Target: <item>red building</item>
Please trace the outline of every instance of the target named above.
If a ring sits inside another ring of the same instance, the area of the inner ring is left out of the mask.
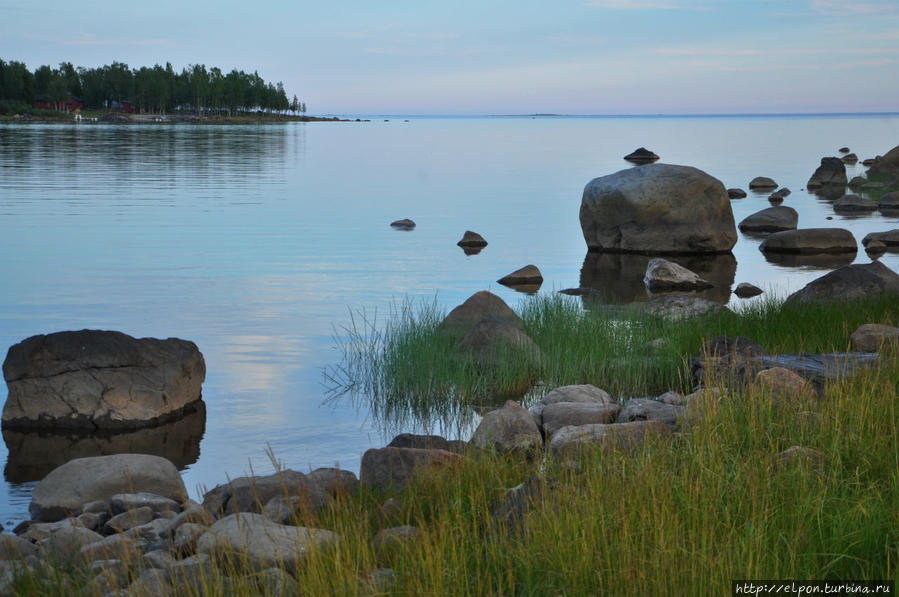
[[[35,98],[35,102],[34,107],[37,109],[60,110],[70,112],[84,109],[84,104],[83,100],[73,95],[71,95],[65,100],[58,102],[53,102],[38,94]]]

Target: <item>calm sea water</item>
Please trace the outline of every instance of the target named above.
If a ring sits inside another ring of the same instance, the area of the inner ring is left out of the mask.
[[[316,123],[275,126],[200,126],[0,125],[0,347],[8,347],[31,335],[84,328],[120,330],[137,337],[179,337],[195,341],[205,356],[208,374],[202,391],[208,412],[162,428],[108,439],[5,433],[0,459],[5,465],[0,491],[0,522],[8,527],[25,518],[35,480],[65,458],[115,451],[150,451],[168,456],[182,467],[192,497],[232,476],[273,471],[267,449],[284,465],[300,470],[337,464],[356,472],[365,449],[384,444],[394,430],[349,400],[327,403],[321,371],[341,360],[333,339],[335,327],[348,323],[351,308],[382,316],[406,297],[433,299],[448,310],[479,289],[492,289],[514,306],[529,298],[494,282],[529,262],[543,270],[545,292],[579,286],[587,252],[578,221],[581,192],[589,180],[630,166],[620,158],[640,145],[652,149],[666,162],[699,167],[731,186],[745,188],[755,175],[769,176],[795,191],[784,202],[800,211],[800,227],[842,226],[861,239],[867,232],[898,228],[897,219],[875,214],[854,219],[833,214],[829,204],[801,190],[821,159],[846,144],[862,158],[884,153],[899,142],[899,115],[839,116],[559,118],[380,118],[367,123]],[[735,250],[735,282],[748,281],[784,296],[827,271],[810,265],[770,264],[757,249],[760,240],[741,236]],[[455,244],[467,229],[481,233],[490,244],[480,255],[466,256]],[[766,193],[732,201],[736,221],[768,205]],[[394,231],[387,224],[407,216],[419,224],[413,232]],[[886,254],[881,261],[899,271],[899,254]],[[865,170],[849,166],[850,177]],[[869,261],[863,250],[855,261]]]

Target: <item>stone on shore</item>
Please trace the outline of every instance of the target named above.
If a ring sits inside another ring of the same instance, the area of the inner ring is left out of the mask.
[[[647,439],[655,437],[666,437],[672,435],[672,427],[661,421],[634,421],[626,423],[602,424],[592,424],[563,427],[554,434],[550,443],[550,449],[556,453],[567,453],[571,451],[593,445],[599,446],[606,451],[622,451],[639,450]]]
[[[197,552],[214,557],[230,559],[238,565],[260,570],[273,567],[292,569],[304,563],[309,550],[319,548],[328,548],[336,546],[339,537],[331,531],[320,529],[280,525],[259,514],[251,513],[231,514],[216,522],[198,539]]]
[[[677,263],[660,258],[653,258],[648,263],[644,279],[644,283],[650,292],[690,291],[711,288],[712,284],[695,273]]]
[[[800,375],[793,371],[782,367],[772,367],[758,372],[754,378],[758,386],[771,393],[775,403],[781,403],[789,400],[802,399],[808,400],[815,397],[814,386]]]
[[[460,440],[447,440],[441,436],[435,435],[420,435],[405,433],[395,436],[386,447],[408,448],[429,449],[438,449],[458,453],[463,453],[468,446],[467,442]]]
[[[156,456],[140,454],[118,454],[114,455],[74,459],[55,469],[35,487],[29,509],[32,519],[50,522],[81,513],[84,503],[98,500],[109,500],[114,494],[149,491],[182,503],[188,494],[178,471],[170,461]]]
[[[861,352],[880,352],[890,350],[895,351],[899,346],[899,328],[880,324],[863,324],[853,332],[850,338],[850,345],[853,350]]]
[[[608,405],[617,404],[608,392],[590,384],[577,384],[557,387],[544,396],[533,406],[529,410],[539,427],[543,427],[542,416],[543,410],[549,405],[559,403],[574,403]]]
[[[730,251],[736,243],[737,235],[730,203],[726,190],[720,181],[696,168],[665,164],[649,164],[642,167],[628,169],[592,180],[585,186],[580,209],[580,221],[585,240],[590,251],[661,254],[721,253]]]
[[[287,469],[267,476],[239,477],[216,487],[204,495],[203,504],[209,511],[221,516],[246,512],[259,513],[272,498],[279,497],[298,497],[302,502],[302,508],[314,514],[331,503],[331,497],[312,479],[300,472],[291,469]]]
[[[362,485],[382,491],[402,492],[414,476],[432,474],[459,466],[462,458],[459,454],[437,449],[423,449],[387,447],[378,449],[369,449],[363,455],[360,472],[360,481]]]
[[[899,275],[878,260],[868,264],[854,264],[841,267],[811,282],[787,298],[785,303],[799,303],[862,299],[874,295],[899,297]]]
[[[3,373],[9,389],[9,395],[2,414],[2,427],[37,428],[121,429],[144,427],[176,418],[190,405],[200,399],[202,383],[205,377],[204,358],[193,342],[173,338],[162,340],[150,338],[136,339],[123,333],[111,331],[83,330],[33,336],[11,347],[3,364]]]
[[[514,452],[529,453],[534,452],[542,446],[542,437],[536,423],[530,413],[515,401],[509,400],[501,408],[485,414],[471,438],[470,443],[477,448],[499,452]]]
[[[626,402],[619,412],[617,423],[626,423],[636,421],[660,421],[673,427],[677,427],[685,414],[685,407],[673,405],[649,398],[632,398]]]
[[[748,186],[752,190],[771,190],[775,189],[779,186],[773,179],[766,177],[759,176],[754,178],[750,181]]]
[[[541,413],[541,427],[547,438],[551,438],[559,429],[567,426],[589,424],[607,424],[615,422],[621,409],[618,404],[610,404],[575,402],[555,402],[544,407]]]
[[[823,253],[847,253],[858,252],[857,241],[849,230],[838,228],[808,228],[775,232],[763,240],[759,248],[764,252],[776,252],[806,254]]]
[[[742,231],[747,232],[775,232],[796,229],[798,224],[798,212],[793,208],[786,206],[775,206],[764,209],[749,216],[744,219],[738,224],[738,228]]]

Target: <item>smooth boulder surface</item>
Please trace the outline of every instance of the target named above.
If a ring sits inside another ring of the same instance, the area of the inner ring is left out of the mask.
[[[198,553],[221,557],[229,557],[238,562],[246,563],[250,568],[261,569],[273,567],[283,567],[289,569],[303,563],[309,549],[334,547],[339,537],[331,531],[311,528],[280,525],[259,514],[245,513],[230,515],[216,522],[199,539],[197,545]]]
[[[573,403],[607,405],[617,404],[609,393],[602,389],[590,384],[575,384],[555,388],[538,401],[529,411],[539,426],[542,426],[542,412],[548,405],[559,403]]]
[[[671,254],[718,253],[730,251],[736,243],[737,235],[729,198],[723,184],[719,180],[696,168],[665,164],[648,164],[594,179],[587,184],[583,193],[580,211],[580,221],[585,240],[590,251]]]
[[[186,498],[187,492],[179,472],[171,462],[163,458],[142,454],[120,454],[116,455],[82,458],[72,460],[54,470],[35,487],[28,511],[34,520],[52,522],[68,516],[79,514],[85,503],[98,500],[108,500],[115,494],[143,492],[150,492],[182,503]]]
[[[666,437],[671,435],[673,427],[661,421],[634,421],[626,423],[602,424],[592,424],[563,427],[554,434],[550,443],[550,449],[557,453],[570,451],[592,445],[597,445],[608,451],[621,450],[625,451],[639,449],[647,439],[654,437]]]
[[[878,207],[877,202],[852,194],[847,194],[834,201],[833,208],[836,213],[871,212],[876,211]]]
[[[672,405],[657,400],[645,398],[634,398],[627,401],[621,409],[618,415],[617,422],[622,423],[637,421],[660,421],[671,426],[676,427],[684,416],[685,410],[683,406]]]
[[[810,228],[806,229],[789,230],[773,233],[762,242],[759,248],[764,252],[779,252],[804,254],[821,253],[845,253],[858,252],[857,241],[849,230],[837,228]]]
[[[863,324],[853,332],[850,338],[850,345],[853,350],[861,352],[880,352],[884,350],[895,350],[899,345],[899,328],[880,324]]]
[[[621,409],[618,404],[609,404],[574,402],[557,402],[544,406],[541,415],[542,431],[550,438],[555,432],[564,427],[573,425],[594,424],[607,424],[615,422]]]
[[[529,412],[516,402],[509,399],[500,409],[485,414],[469,442],[475,447],[500,452],[529,452],[537,450],[542,444],[542,438],[536,423]]]
[[[804,287],[787,298],[786,303],[822,302],[826,301],[862,299],[872,295],[885,295],[899,297],[899,275],[878,261],[867,264],[855,264],[842,267],[831,272],[811,282]]]
[[[779,185],[772,179],[768,177],[759,176],[754,178],[750,181],[748,186],[752,190],[759,190],[776,189]]]
[[[738,224],[738,228],[742,231],[747,232],[774,232],[797,229],[798,223],[798,212],[793,208],[786,206],[775,206],[764,209],[749,216],[744,219]]]
[[[360,481],[362,485],[382,491],[392,490],[398,492],[403,490],[414,476],[431,474],[454,467],[461,463],[462,458],[459,454],[437,449],[424,449],[387,447],[378,449],[369,449],[363,455],[360,471]]]
[[[888,231],[869,233],[862,240],[863,246],[868,247],[873,241],[881,242],[886,247],[899,247],[899,229],[893,229]]]
[[[644,283],[650,292],[690,291],[711,288],[712,284],[695,273],[676,263],[660,258],[654,258],[649,261],[644,278]]]
[[[524,329],[523,321],[501,298],[487,291],[479,291],[470,297],[463,303],[453,309],[439,326],[440,331],[454,339],[461,340],[486,316],[491,315],[501,319],[520,330]]]
[[[307,511],[315,513],[330,503],[330,496],[312,479],[300,472],[289,469],[265,476],[240,477],[218,486],[206,493],[203,499],[203,506],[216,515],[228,515],[241,512],[261,512],[267,502],[276,497],[298,497]]]
[[[2,423],[4,427],[29,428],[123,429],[145,427],[176,418],[201,397],[201,386],[205,378],[205,361],[193,342],[173,338],[162,340],[150,338],[136,339],[120,332],[89,330],[33,336],[11,347],[3,364],[3,373],[9,389],[9,395],[3,410]]]

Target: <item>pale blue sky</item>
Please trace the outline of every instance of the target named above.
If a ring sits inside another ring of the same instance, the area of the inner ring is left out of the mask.
[[[593,0],[541,2],[534,0],[457,0],[453,2],[352,0],[324,2],[302,0],[259,2],[158,0],[154,3],[45,0],[36,4],[0,0],[0,59],[25,61],[30,68],[67,61],[89,67],[119,60],[133,67],[170,61],[178,69],[193,63],[259,72],[267,81],[279,81],[308,104],[310,113],[471,114],[551,113],[596,114],[899,111],[899,0]]]

